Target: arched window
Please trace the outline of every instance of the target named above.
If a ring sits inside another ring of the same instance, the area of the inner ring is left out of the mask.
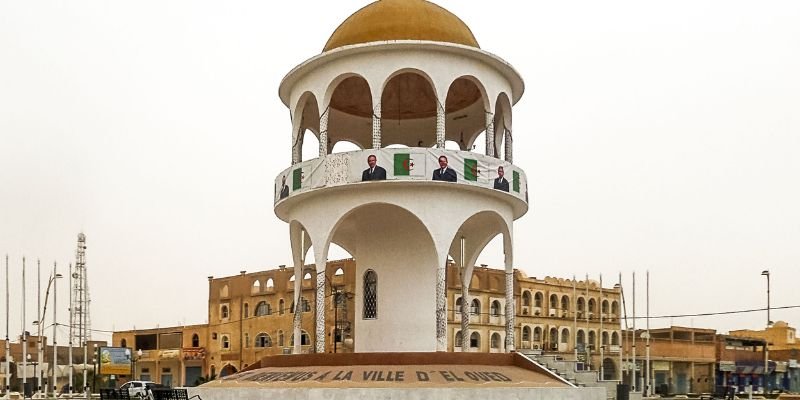
[[[495,301],[492,301],[490,309],[491,315],[495,317],[500,316],[501,308],[500,302],[497,300],[493,300]]]
[[[283,315],[285,312],[285,303],[284,299],[280,299],[279,302],[279,315]]]
[[[539,327],[535,327],[533,333],[533,341],[536,342],[541,342],[542,338],[542,329]]]
[[[370,269],[365,272],[364,279],[363,318],[366,319],[377,319],[377,275],[375,271]]]
[[[480,334],[477,332],[473,332],[470,336],[470,348],[479,348],[480,346]]]
[[[531,304],[531,296],[529,291],[524,291],[523,293],[522,300],[523,306],[530,306]]]
[[[282,330],[279,330],[278,333],[278,346],[280,347],[284,347],[284,334]]]
[[[561,332],[561,343],[565,343],[563,344],[569,343],[569,331],[567,328],[563,328]]]
[[[522,340],[525,341],[530,341],[531,337],[531,330],[529,326],[524,326],[522,330]]]
[[[192,342],[191,346],[194,347],[200,347],[199,344],[200,344],[199,337],[196,333],[192,335],[191,344]]]
[[[262,301],[257,304],[255,312],[255,316],[257,317],[270,315],[270,311],[268,302]]]
[[[255,338],[255,347],[258,348],[272,347],[272,341],[270,336],[266,333],[262,333],[264,332],[258,334]]]
[[[458,331],[455,336],[454,345],[454,347],[459,348],[463,346],[463,336],[461,331]]]
[[[534,307],[542,307],[543,299],[543,294],[540,292],[536,292],[534,298]]]
[[[344,272],[342,268],[339,268],[335,271],[334,276],[340,276],[344,274]]]
[[[491,348],[494,349],[499,349],[501,345],[501,338],[499,333],[496,332],[491,335]]]
[[[581,313],[585,311],[585,300],[583,297],[579,297],[577,301],[577,311]]]
[[[609,336],[608,332],[603,331],[601,337],[601,343],[603,346],[608,345],[609,340]]]
[[[614,345],[619,345],[619,336],[617,332],[613,332],[611,336],[611,344]]]
[[[221,307],[220,316],[222,319],[226,319],[229,318],[229,310],[227,306],[225,305],[224,305]]]
[[[244,342],[245,342],[244,346],[245,348],[249,348],[250,346],[250,338],[249,333],[244,333]]]
[[[301,298],[302,311],[305,312],[310,312],[311,310],[311,308],[308,299],[304,298]]]
[[[230,349],[230,340],[228,336],[226,335],[222,335],[221,340],[221,348],[225,350]]]
[[[588,312],[590,313],[594,313],[595,311],[596,301],[594,300],[596,299],[590,298],[588,302]]]
[[[120,346],[124,348],[128,347],[127,346],[127,342],[126,339],[123,338],[121,341]]]
[[[565,311],[568,311],[570,307],[569,306],[569,297],[565,295],[561,297],[561,309]]]
[[[577,336],[576,336],[578,345],[579,344],[585,344],[585,332],[582,330],[578,330],[577,332]]]
[[[211,376],[213,380],[215,376],[216,378],[216,369],[214,365],[213,364],[210,368],[210,378]]]
[[[259,280],[255,280],[252,285],[251,289],[251,293],[256,294],[254,293],[259,293],[261,290],[261,285]]]
[[[481,309],[480,305],[480,301],[477,299],[473,299],[471,303],[470,310],[471,315],[476,315],[480,314],[480,309]]]
[[[558,297],[558,296],[554,294],[552,294],[549,299],[549,307],[552,309],[554,309],[558,307],[558,302],[559,304]]]
[[[609,304],[608,300],[603,300],[601,304],[601,312],[604,314],[608,314],[609,312]]]
[[[456,309],[458,313],[463,312],[463,298],[459,297],[456,301]]]
[[[619,305],[617,301],[612,301],[611,306],[611,313],[615,315],[618,315],[619,313]]]
[[[558,343],[558,332],[557,328],[554,327],[550,329],[549,334],[549,341],[551,345],[551,347],[556,347]]]
[[[243,310],[244,308],[244,318],[248,318],[249,316],[249,305],[248,303],[244,303]]]
[[[595,345],[596,335],[594,331],[590,330],[588,334],[588,344],[593,348],[595,348]]]
[[[303,280],[311,280],[312,277],[310,273],[308,272],[304,274]]]
[[[268,290],[273,290],[274,288],[274,282],[272,278],[267,279],[266,288]]]

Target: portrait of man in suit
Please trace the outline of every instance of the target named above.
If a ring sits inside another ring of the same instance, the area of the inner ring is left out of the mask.
[[[499,166],[497,170],[498,176],[494,181],[494,189],[505,191],[505,192],[509,192],[509,182],[504,177],[504,166]]]
[[[377,165],[377,157],[374,155],[368,155],[367,161],[369,168],[365,169],[362,174],[362,181],[371,181],[386,180],[387,175],[385,169]]]
[[[289,189],[287,184],[286,186],[286,177],[285,174],[282,178],[281,188],[280,192],[279,199],[283,199],[289,196]]]
[[[441,155],[438,160],[440,168],[433,171],[433,175],[432,180],[437,181],[457,182],[457,175],[454,169],[448,167],[448,160],[446,156]]]

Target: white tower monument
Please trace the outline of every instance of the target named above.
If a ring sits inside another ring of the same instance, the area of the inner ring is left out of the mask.
[[[475,261],[488,242],[498,235],[502,237],[506,274],[505,321],[505,351],[514,350],[513,251],[513,221],[528,212],[526,173],[513,163],[512,107],[521,97],[524,87],[521,77],[508,62],[481,49],[468,26],[449,11],[425,0],[380,0],[361,9],[342,22],[326,43],[322,53],[295,67],[281,82],[279,93],[292,118],[292,165],[275,178],[275,214],[289,226],[296,275],[294,305],[300,306],[301,283],[306,272],[316,274],[316,352],[325,354],[325,306],[328,286],[324,272],[331,242],[352,253],[357,263],[353,342],[355,352],[430,352],[447,350],[446,267],[449,258],[463,267],[462,286],[468,289]],[[303,161],[301,150],[306,129],[319,138],[319,157]],[[333,147],[342,140],[357,145],[361,150],[332,154]],[[303,271],[306,253],[313,250],[317,271]],[[468,339],[468,319],[462,324],[462,338]],[[294,337],[300,337],[299,318],[294,325]],[[479,142],[486,147],[484,152],[473,152]],[[295,352],[299,352],[301,340],[295,340]]]

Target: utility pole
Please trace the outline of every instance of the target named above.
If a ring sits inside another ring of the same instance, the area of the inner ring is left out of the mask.
[[[5,375],[5,392],[9,394],[10,388],[10,350],[9,327],[9,257],[7,253],[6,258],[6,270],[5,268],[6,276],[6,325],[5,348],[5,354],[7,355],[5,359],[5,371],[8,371]]]

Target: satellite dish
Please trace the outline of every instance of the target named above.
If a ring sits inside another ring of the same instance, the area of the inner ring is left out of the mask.
[[[72,273],[72,278],[76,279],[78,278],[78,274],[75,272]]]

